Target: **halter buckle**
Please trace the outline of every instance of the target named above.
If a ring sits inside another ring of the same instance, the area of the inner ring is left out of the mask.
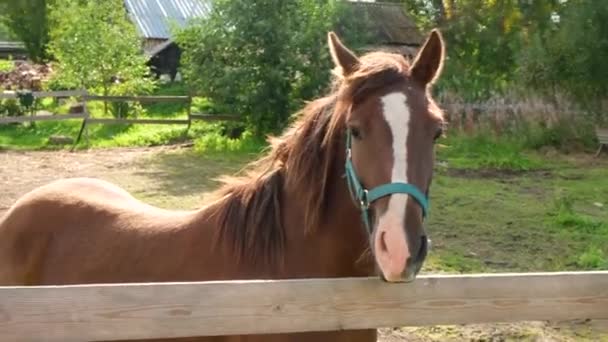
[[[368,210],[370,204],[368,200],[368,191],[367,189],[363,189],[362,193],[361,191],[360,204],[361,208],[365,210]]]

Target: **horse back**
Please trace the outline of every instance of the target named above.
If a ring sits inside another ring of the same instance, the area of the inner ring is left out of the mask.
[[[99,265],[104,262],[107,268],[117,267],[120,261],[118,257],[120,253],[132,255],[146,243],[146,227],[159,229],[165,221],[164,228],[181,221],[171,218],[180,216],[174,213],[150,206],[137,200],[122,188],[102,180],[87,178],[73,178],[56,181],[34,189],[20,198],[4,216],[0,222],[0,285],[34,285],[50,281],[47,275],[52,274],[54,283],[86,282],[86,277],[96,280],[103,274],[111,274],[109,270],[102,272]],[[87,266],[93,274],[87,275]]]

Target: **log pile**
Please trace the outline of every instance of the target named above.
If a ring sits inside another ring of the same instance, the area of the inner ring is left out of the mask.
[[[15,61],[15,68],[8,72],[0,72],[0,89],[7,90],[11,90],[28,89],[34,91],[41,91],[43,81],[47,79],[52,74],[52,69],[50,65],[46,64],[34,64],[24,61]]]

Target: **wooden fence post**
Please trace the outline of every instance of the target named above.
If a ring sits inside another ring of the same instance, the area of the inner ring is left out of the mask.
[[[80,98],[82,102],[83,106],[83,115],[84,115],[80,130],[79,131],[77,138],[72,147],[71,149],[72,153],[80,141],[83,134],[84,131],[85,135],[85,136],[87,147],[90,143],[89,138],[88,129],[86,126],[90,115],[89,112],[87,104],[88,95],[88,91],[85,89],[83,92],[82,96]],[[86,133],[85,131],[86,128]]]

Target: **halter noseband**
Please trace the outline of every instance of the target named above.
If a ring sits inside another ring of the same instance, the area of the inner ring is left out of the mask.
[[[380,198],[396,193],[408,194],[414,198],[422,208],[423,214],[423,218],[427,216],[429,205],[427,196],[420,191],[415,185],[401,182],[393,182],[380,185],[370,190],[366,189],[359,181],[352,163],[352,154],[351,150],[352,134],[350,130],[347,130],[346,149],[346,161],[345,165],[346,175],[349,190],[352,196],[358,201],[360,208],[363,222],[368,232],[372,234],[371,224],[369,221],[369,207],[371,203]]]

